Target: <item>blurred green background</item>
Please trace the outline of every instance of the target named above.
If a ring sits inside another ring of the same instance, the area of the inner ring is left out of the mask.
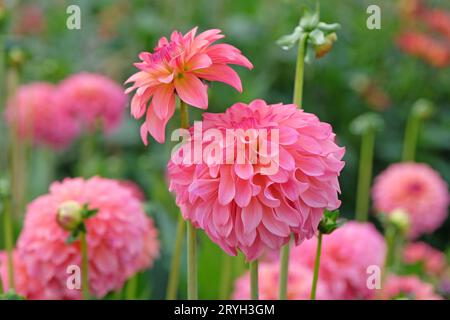
[[[102,73],[121,83],[137,70],[133,65],[140,51],[151,51],[160,37],[169,35],[173,29],[185,32],[196,26],[201,30],[219,27],[226,36],[225,41],[236,46],[248,57],[255,67],[252,71],[237,67],[245,91],[240,94],[227,85],[213,83],[210,91],[210,112],[221,112],[237,101],[248,102],[259,97],[271,103],[291,103],[292,97],[296,50],[284,51],[275,44],[278,38],[291,32],[297,24],[303,7],[315,7],[315,1],[286,0],[155,0],[35,1],[6,1],[14,6],[4,37],[8,49],[19,47],[25,51],[27,58],[21,73],[21,83],[36,81],[49,81],[55,83],[75,72],[89,71]],[[346,147],[346,166],[340,179],[342,191],[342,213],[353,219],[360,138],[349,131],[349,123],[357,116],[368,111],[378,111],[387,123],[377,137],[374,164],[374,176],[392,163],[400,161],[405,124],[411,105],[419,98],[427,98],[436,105],[436,113],[424,124],[417,151],[417,161],[429,163],[450,183],[450,73],[448,68],[433,68],[417,58],[405,55],[395,46],[395,38],[404,26],[399,14],[398,1],[386,0],[350,0],[344,1],[320,0],[321,21],[340,23],[342,27],[332,51],[325,57],[305,67],[304,110],[318,114],[321,120],[332,124],[337,135],[339,144]],[[148,211],[159,227],[162,244],[161,256],[152,270],[142,275],[140,294],[144,298],[164,298],[178,211],[172,196],[168,193],[164,173],[171,146],[151,142],[148,148],[143,145],[139,136],[140,121],[134,121],[126,110],[125,121],[119,130],[109,137],[98,137],[97,148],[86,166],[90,171],[107,177],[134,180],[144,189],[148,197]],[[68,149],[53,156],[49,150],[35,149],[30,159],[29,179],[30,183],[29,199],[46,192],[51,181],[77,175],[77,161],[80,156],[80,141]],[[200,236],[200,298],[217,298],[220,280],[218,276],[222,260],[221,250],[204,236]],[[426,240],[441,250],[445,250],[449,245],[450,222],[448,218],[446,224]],[[81,30],[67,30],[66,25],[66,7],[71,4],[78,4],[81,9]],[[366,26],[367,8],[371,4],[378,4],[382,11],[381,30],[368,30]],[[369,81],[378,94],[371,98],[356,88],[361,81]],[[426,1],[430,5],[450,10],[450,1]],[[191,109],[191,119],[201,119],[200,111]],[[175,117],[169,124],[168,130],[174,129],[179,122]],[[241,266],[233,270],[236,275],[243,271]],[[180,297],[184,297],[184,282],[180,289]]]

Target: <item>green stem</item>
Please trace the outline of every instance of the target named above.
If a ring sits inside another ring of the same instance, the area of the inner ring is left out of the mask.
[[[183,241],[185,232],[185,225],[184,220],[181,213],[178,218],[177,231],[176,230],[175,246],[172,258],[170,271],[167,289],[166,298],[168,300],[175,300],[177,296],[177,292],[179,283],[180,260],[181,261]]]
[[[316,297],[316,292],[318,279],[320,266],[320,262],[322,246],[322,239],[323,235],[319,230],[318,238],[316,255],[315,259],[314,270],[313,280],[312,285],[310,299],[315,301]]]
[[[187,237],[188,255],[187,259],[188,265],[187,270],[188,276],[187,274],[188,282],[188,300],[198,300],[197,275],[197,267],[196,244],[196,232],[194,227],[189,220],[187,223]]]
[[[404,162],[409,161],[414,161],[417,144],[420,128],[421,123],[421,119],[413,114],[408,117],[407,125],[406,125],[404,141],[402,159]]]
[[[81,232],[80,235],[80,244],[81,256],[82,260],[81,262],[82,284],[82,292],[83,298],[84,300],[88,300],[90,299],[89,288],[89,284],[88,271],[89,267],[87,247],[86,234],[85,232]]]
[[[281,264],[280,268],[279,289],[279,299],[282,300],[286,300],[287,298],[288,275],[289,267],[290,244],[290,242],[289,241],[281,250],[281,258],[280,256]]]
[[[4,199],[3,210],[3,214],[4,222],[3,220],[4,236],[5,244],[7,256],[7,272],[8,286],[10,290],[15,290],[15,285],[13,251],[14,242],[13,235],[13,223],[11,207],[8,199]]]
[[[250,277],[251,295],[251,299],[254,300],[258,300],[259,298],[258,276],[258,262],[259,261],[255,260],[249,263],[250,273]]]
[[[221,276],[220,282],[219,297],[220,300],[224,300],[228,298],[230,290],[230,286],[232,278],[232,261],[233,263],[232,257],[227,254],[224,251],[222,254]]]
[[[387,226],[387,227],[385,231],[385,239],[387,247],[387,250],[385,262],[385,270],[392,266],[394,258],[395,249],[395,245],[396,231],[394,226],[392,225]]]
[[[126,295],[126,300],[135,300],[136,298],[137,289],[138,281],[138,274],[136,274],[128,280],[126,288],[125,297]]]
[[[374,151],[375,141],[375,130],[369,128],[362,137],[359,164],[358,183],[356,199],[356,219],[359,221],[367,221],[368,217],[369,208],[370,188],[372,176],[373,155]]]
[[[301,107],[302,103],[303,89],[304,67],[304,62],[306,47],[306,43],[308,35],[307,33],[303,33],[303,34],[299,41],[297,57],[296,68],[294,88],[293,103],[300,107]]]

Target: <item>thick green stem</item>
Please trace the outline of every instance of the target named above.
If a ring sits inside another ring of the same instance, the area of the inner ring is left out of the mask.
[[[250,277],[251,295],[251,299],[253,300],[257,300],[259,299],[259,295],[258,276],[258,262],[259,261],[255,260],[249,263],[250,273]]]
[[[13,247],[14,246],[13,231],[13,223],[11,207],[8,199],[4,199],[3,208],[3,218],[4,238],[6,250],[7,258],[7,272],[8,286],[10,290],[15,290],[14,273]]]
[[[230,290],[230,286],[232,278],[232,257],[227,254],[223,251],[222,256],[221,275],[219,293],[219,299],[224,300],[228,298]]]
[[[82,285],[82,291],[83,299],[85,300],[89,300],[90,298],[89,287],[89,277],[88,273],[89,265],[87,248],[86,233],[81,231],[80,236],[80,241],[81,259],[82,257],[81,263]]]
[[[385,272],[395,264],[396,256],[396,245],[397,231],[394,225],[390,224],[386,227],[385,234],[385,238],[387,249],[385,264],[384,268]]]
[[[408,120],[405,131],[402,160],[405,162],[408,161],[414,161],[415,157],[416,149],[420,128],[421,120],[417,115],[411,114],[408,118]]]
[[[370,189],[372,174],[373,157],[375,142],[375,130],[369,128],[362,136],[359,164],[358,181],[357,193],[356,198],[356,219],[359,221],[367,221],[369,209]]]
[[[136,274],[128,280],[126,288],[125,297],[126,295],[126,300],[134,300],[136,299],[138,280],[138,274]]]
[[[294,88],[293,103],[302,108],[303,87],[304,69],[304,63],[306,48],[306,42],[308,35],[307,33],[304,33],[299,41],[298,48],[296,67],[295,79]]]
[[[314,272],[312,285],[310,299],[315,301],[316,297],[316,292],[318,280],[320,266],[320,262],[322,246],[322,239],[323,235],[319,230],[318,239],[316,253],[314,268]]]
[[[196,232],[194,227],[189,220],[187,223],[187,235],[188,257],[187,256],[188,264],[187,270],[188,286],[188,300],[198,300],[198,290],[197,285],[198,281],[197,276],[197,267],[196,244]]]
[[[289,241],[281,250],[281,258],[280,256],[281,263],[280,267],[279,288],[279,300],[286,300],[287,298],[287,290],[288,280],[289,264],[290,246],[290,242]]]
[[[167,300],[175,300],[177,296],[178,287],[179,283],[180,263],[181,260],[183,243],[185,231],[185,225],[184,220],[181,213],[178,218],[178,222],[175,241],[175,245],[171,263],[171,266],[168,283],[166,297]]]

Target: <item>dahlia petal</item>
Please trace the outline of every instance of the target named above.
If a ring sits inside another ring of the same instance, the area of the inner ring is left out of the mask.
[[[205,110],[208,106],[207,86],[202,83],[195,75],[188,73],[184,73],[182,77],[175,79],[175,86],[177,93],[180,97],[180,99],[191,105]]]
[[[195,74],[199,77],[209,81],[217,81],[225,83],[231,86],[237,90],[237,91],[242,92],[242,86],[240,78],[238,74],[230,67],[226,65],[219,64],[215,64],[207,68],[195,70]]]
[[[230,172],[231,168],[230,166],[226,166],[220,169],[220,178],[218,196],[219,203],[223,205],[226,205],[231,202],[235,195],[235,188],[234,181],[233,177]]]
[[[244,228],[244,232],[246,233],[253,232],[259,224],[262,218],[262,207],[259,201],[254,199],[249,203],[248,207],[242,208],[241,215],[241,217]]]
[[[175,100],[174,89],[172,85],[162,85],[155,89],[153,94],[152,105],[154,109],[154,112],[157,117],[162,120],[167,118],[169,110],[174,109],[175,104]]]
[[[191,71],[197,71],[198,69],[202,69],[210,67],[212,63],[212,61],[208,55],[204,53],[200,53],[202,54],[197,54],[189,60],[188,65],[189,65],[188,70]]]
[[[234,199],[236,203],[239,207],[243,208],[249,205],[250,201],[252,198],[252,187],[247,181],[237,178],[235,183],[236,189],[236,193]]]
[[[262,221],[265,227],[272,233],[282,237],[286,237],[290,235],[290,231],[289,227],[285,224],[275,219],[272,209],[266,209],[268,208],[264,209],[263,208],[263,212]]]

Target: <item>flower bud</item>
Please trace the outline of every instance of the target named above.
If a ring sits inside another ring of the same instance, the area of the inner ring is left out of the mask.
[[[389,222],[399,229],[402,233],[406,234],[409,229],[410,225],[410,220],[409,216],[406,211],[405,211],[401,209],[394,209],[389,216]]]
[[[333,46],[333,43],[337,41],[337,36],[335,32],[328,34],[325,38],[325,42],[321,45],[315,47],[315,52],[316,58],[320,58],[324,56],[329,52],[330,52]]]
[[[76,229],[82,222],[83,217],[82,216],[82,212],[83,208],[78,202],[69,200],[64,202],[59,206],[57,214],[57,222],[60,227],[68,231],[72,231]]]

